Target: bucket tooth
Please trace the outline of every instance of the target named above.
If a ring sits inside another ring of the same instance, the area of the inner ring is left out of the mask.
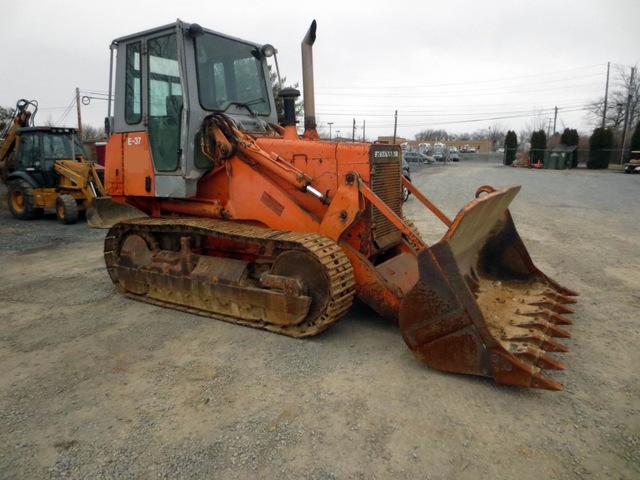
[[[533,328],[543,333],[552,337],[570,338],[571,334],[566,330],[556,326],[553,322],[547,321],[537,316],[535,317],[525,317],[521,319],[512,320],[511,325],[522,328]]]
[[[530,363],[541,369],[550,370],[563,370],[565,369],[564,365],[560,362],[547,355],[545,351],[532,345],[522,344],[514,344],[516,343],[510,345],[509,351],[515,356],[528,363]]]
[[[570,296],[561,293],[551,289],[547,289],[541,294],[546,298],[552,301],[563,304],[574,304],[578,301]]]
[[[548,311],[549,318],[549,322],[550,321],[557,325],[572,325],[573,321],[557,313]]]
[[[525,316],[532,317],[538,317],[548,321],[557,325],[572,325],[573,321],[559,314],[543,308],[539,308],[532,311],[521,310],[515,313]]]
[[[542,307],[552,311],[556,313],[563,314],[571,314],[576,312],[572,309],[567,307],[560,303],[544,299],[542,300],[530,303],[530,305]]]
[[[561,285],[552,279],[547,277],[546,280],[550,288],[562,295],[570,297],[574,297],[579,296],[579,293],[575,291],[565,287]]]
[[[550,352],[567,352],[569,348],[556,341],[552,340],[550,336],[544,334],[532,328],[528,329],[524,329],[516,327],[505,327],[502,336],[501,340],[506,341],[526,343],[530,343]]]
[[[505,349],[506,350],[494,350],[490,356],[493,369],[493,377],[499,383],[531,388],[537,388],[558,391],[565,389],[561,385],[541,373],[541,368],[523,360]]]
[[[565,389],[558,383],[539,373],[538,373],[533,376],[530,387],[550,390],[561,391]]]

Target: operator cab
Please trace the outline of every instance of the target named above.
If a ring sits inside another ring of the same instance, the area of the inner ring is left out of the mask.
[[[143,132],[148,142],[153,171],[146,194],[161,197],[189,197],[195,195],[198,180],[210,167],[210,162],[201,154],[200,131],[203,119],[211,112],[225,112],[233,118],[241,128],[250,131],[269,131],[269,124],[278,122],[266,58],[261,45],[241,40],[205,29],[196,24],[189,24],[178,20],[176,23],[117,39],[112,42],[111,49],[117,52],[115,83],[114,117],[108,119],[110,133],[128,134],[128,142],[138,142],[134,133]],[[126,150],[123,157],[125,173],[133,157],[128,159]]]
[[[57,160],[72,160],[81,156],[86,158],[86,154],[76,130],[71,128],[41,127],[24,127],[16,130],[16,135],[19,139],[18,148],[15,154],[14,172],[25,172],[34,180],[34,184],[41,188],[54,188],[57,184],[57,174],[54,169],[54,165]]]

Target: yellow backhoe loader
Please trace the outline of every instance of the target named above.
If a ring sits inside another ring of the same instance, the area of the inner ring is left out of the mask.
[[[88,159],[75,129],[32,125],[38,105],[36,101],[23,99],[17,102],[15,117],[7,130],[0,147],[0,179],[7,185],[9,210],[15,218],[27,220],[41,217],[46,209],[54,209],[59,220],[66,225],[77,222],[80,211],[86,211],[88,221],[92,226],[99,227],[103,226],[102,219],[93,214],[92,202],[99,198],[104,198],[113,206],[103,206],[101,210],[105,216],[114,215],[119,219],[141,216],[140,212],[122,205],[108,201],[102,181],[103,173],[101,168]]]

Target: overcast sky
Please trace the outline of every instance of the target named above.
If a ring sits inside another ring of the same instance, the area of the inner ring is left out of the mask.
[[[611,62],[612,82],[619,67],[628,70],[640,61],[640,0],[538,0],[534,2],[509,0],[389,1],[263,1],[67,0],[1,0],[0,23],[0,106],[14,106],[19,98],[36,99],[40,105],[37,121],[76,127],[75,88],[79,87],[83,95],[99,97],[108,91],[109,45],[114,38],[173,22],[178,18],[223,33],[261,43],[271,43],[277,48],[280,71],[290,84],[301,81],[300,44],[312,20],[318,20],[317,38],[314,48],[316,103],[319,125],[326,130],[332,121],[333,135],[350,136],[354,117],[358,126],[356,136],[360,139],[364,122],[368,139],[393,134],[394,112],[398,111],[398,135],[411,139],[426,128],[442,128],[459,134],[497,125],[518,131],[536,122],[549,120],[558,106],[557,131],[567,127],[589,131],[582,108],[589,101],[604,96],[607,62]],[[96,98],[82,108],[83,123],[101,126],[107,111],[107,102]]]

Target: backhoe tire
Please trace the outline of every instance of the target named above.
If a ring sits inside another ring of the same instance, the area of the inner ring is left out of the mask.
[[[77,222],[79,215],[79,211],[77,203],[74,197],[67,194],[56,197],[56,214],[59,221],[64,224],[73,224]]]
[[[44,209],[35,207],[34,193],[33,188],[26,180],[20,178],[9,181],[8,188],[8,203],[9,209],[14,217],[21,220],[30,220],[40,218],[43,213]]]

